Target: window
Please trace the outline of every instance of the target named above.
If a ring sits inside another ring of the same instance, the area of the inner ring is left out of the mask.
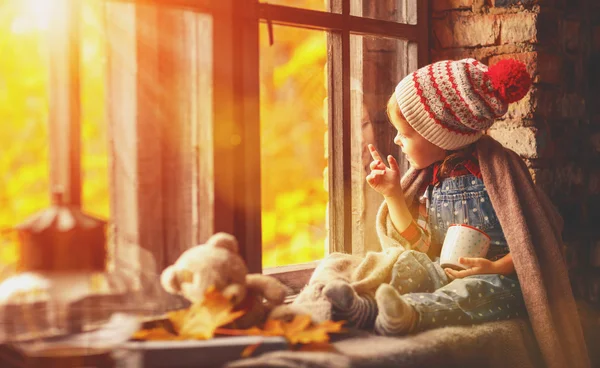
[[[302,261],[316,261],[330,251],[362,253],[373,247],[373,216],[380,201],[364,186],[365,144],[374,141],[383,152],[398,154],[390,143],[393,136],[385,115],[385,101],[402,75],[428,62],[427,2],[400,0],[393,2],[346,0],[309,0],[289,2],[160,0],[152,1],[88,0],[97,11],[87,18],[78,1],[61,0],[65,10],[63,26],[55,25],[56,40],[51,49],[49,130],[52,182],[66,187],[72,202],[100,215],[110,210],[110,245],[114,262],[142,276],[157,274],[184,250],[222,230],[236,235],[251,272],[260,272],[264,266],[282,266],[264,270],[299,288],[315,263],[296,265]],[[305,232],[295,238],[279,238],[272,231],[283,223]],[[110,192],[110,203],[98,204],[86,184],[91,178],[98,190]],[[96,57],[102,67],[80,75],[80,61]],[[105,41],[99,49],[80,48],[83,36]],[[106,146],[80,144],[81,134],[106,139]],[[100,14],[100,31],[87,33],[92,15]],[[284,213],[301,206],[303,213],[283,220]],[[273,159],[290,170],[268,171]],[[270,140],[285,141],[287,145],[274,150],[267,145]],[[286,188],[287,203],[277,203],[280,188]],[[300,193],[293,188],[298,181],[310,189]],[[100,98],[102,109],[86,104]],[[102,76],[101,86],[89,75]],[[299,257],[303,247],[315,248]],[[302,40],[304,49],[293,43]],[[105,179],[97,173],[106,170]]]

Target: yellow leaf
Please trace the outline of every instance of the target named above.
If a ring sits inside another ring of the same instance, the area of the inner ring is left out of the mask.
[[[235,336],[246,335],[281,336],[285,337],[292,345],[298,344],[324,344],[329,341],[329,334],[343,332],[342,326],[346,321],[333,322],[335,321],[325,321],[319,324],[313,324],[309,315],[298,315],[290,322],[286,322],[279,320],[267,320],[262,330],[256,327],[245,330],[218,329],[217,333],[225,335],[231,335]]]
[[[216,329],[232,322],[243,315],[246,311],[233,311],[234,305],[218,291],[212,286],[206,293],[202,302],[191,306],[188,310],[175,312],[169,315],[176,331],[182,337],[198,339],[209,339],[213,337]]]
[[[308,328],[311,324],[311,320],[310,316],[306,315],[296,315],[292,321],[283,325],[283,328],[286,336],[292,336],[296,334],[300,333]]]

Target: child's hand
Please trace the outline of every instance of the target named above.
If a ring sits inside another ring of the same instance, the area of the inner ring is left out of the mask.
[[[467,266],[471,266],[471,268],[466,270],[458,271],[448,268],[445,269],[446,274],[452,279],[461,278],[474,275],[481,274],[496,274],[500,273],[496,266],[495,262],[489,260],[485,258],[464,258],[459,258],[459,263]]]
[[[392,155],[388,156],[389,168],[384,164],[379,154],[373,145],[369,144],[368,148],[374,161],[371,162],[370,166],[371,172],[367,175],[366,180],[371,187],[385,197],[392,197],[404,194],[400,185],[400,169],[397,162]]]

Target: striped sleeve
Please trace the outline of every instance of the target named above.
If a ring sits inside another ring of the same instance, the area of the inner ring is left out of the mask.
[[[407,241],[409,245],[409,249],[416,250],[425,253],[429,250],[430,244],[430,236],[428,231],[415,223],[415,221],[412,221],[408,228],[403,231],[399,235]]]

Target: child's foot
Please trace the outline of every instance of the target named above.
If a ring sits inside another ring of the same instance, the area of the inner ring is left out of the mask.
[[[418,317],[417,313],[413,307],[405,301],[395,288],[388,284],[382,284],[377,289],[375,297],[379,311],[375,323],[375,332],[381,335],[403,335],[412,331],[416,323]]]
[[[375,301],[371,295],[358,295],[349,283],[337,280],[327,284],[323,290],[324,294],[331,303],[333,307],[333,314],[335,319],[348,321],[348,324],[360,328],[372,328],[377,314],[377,306]]]

